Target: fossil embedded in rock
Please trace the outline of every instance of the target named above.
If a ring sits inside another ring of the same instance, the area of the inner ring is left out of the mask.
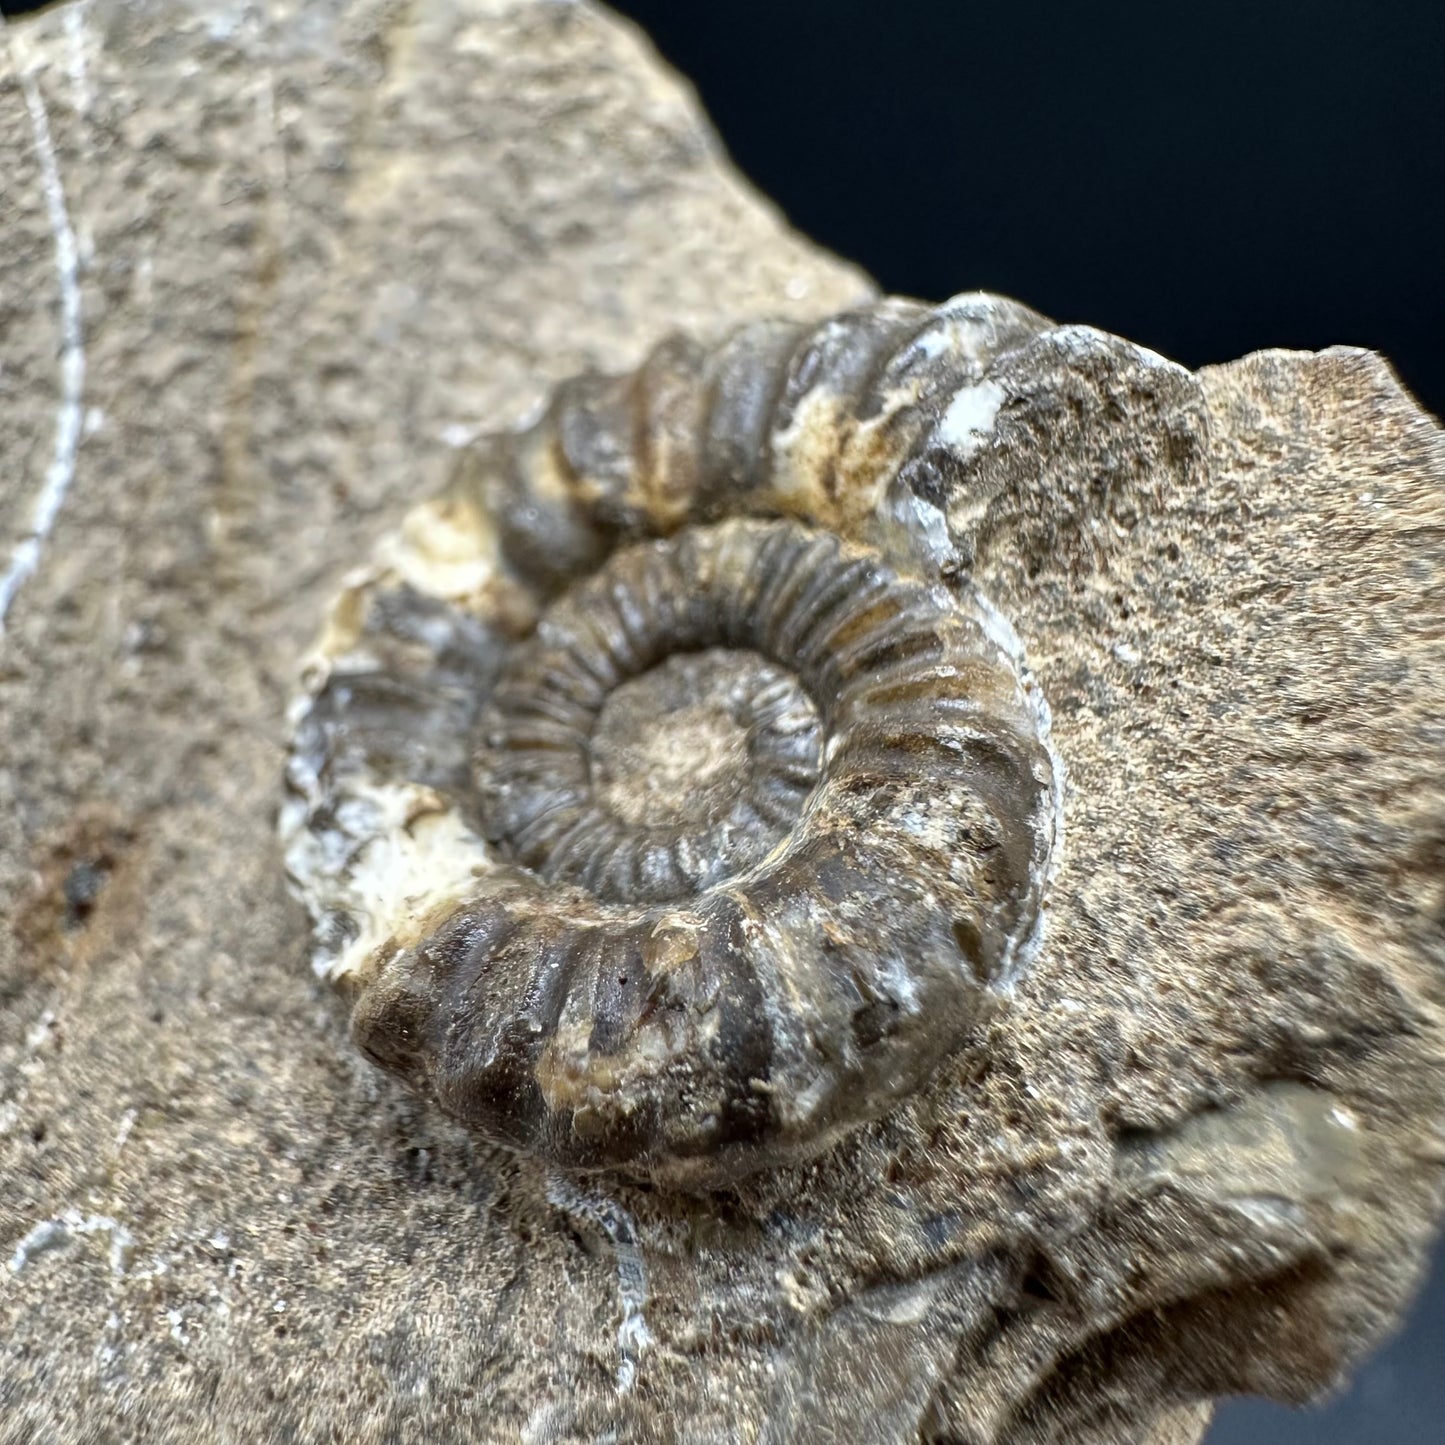
[[[357,988],[352,1033],[367,1055],[491,1138],[570,1167],[612,1167],[702,1185],[815,1152],[848,1127],[881,1114],[960,1048],[1036,947],[1061,814],[1062,773],[1048,746],[1048,716],[1010,626],[969,581],[935,502],[952,460],[977,442],[960,418],[991,355],[1038,329],[1023,308],[963,301],[933,310],[892,300],[806,328],[773,322],[744,326],[712,353],[672,339],[631,378],[587,377],[562,387],[535,427],[473,446],[446,495],[418,509],[370,576],[343,595],[301,707],[290,771],[290,866],[315,914],[323,969]]]

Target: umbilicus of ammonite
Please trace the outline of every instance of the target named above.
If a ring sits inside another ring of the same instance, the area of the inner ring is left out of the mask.
[[[1049,745],[1048,715],[1010,625],[969,580],[937,504],[948,470],[990,403],[986,364],[1043,325],[1024,308],[958,300],[935,309],[891,299],[812,325],[746,324],[713,349],[672,337],[628,377],[584,377],[560,387],[534,425],[472,444],[444,495],[421,507],[339,599],[298,708],[284,830],[290,869],[317,920],[318,966],[354,992],[353,1036],[367,1056],[491,1139],[567,1168],[607,1168],[701,1188],[816,1153],[849,1128],[881,1114],[965,1045],[1037,948],[1061,822],[1062,770]]]

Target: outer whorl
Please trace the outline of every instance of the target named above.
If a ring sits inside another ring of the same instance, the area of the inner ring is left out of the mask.
[[[711,353],[671,340],[631,378],[585,378],[563,387],[534,428],[476,444],[447,495],[419,509],[373,573],[345,593],[300,710],[291,766],[290,865],[317,917],[321,967],[357,989],[352,1033],[367,1055],[491,1138],[569,1167],[610,1167],[701,1186],[818,1151],[841,1131],[880,1114],[962,1046],[1035,945],[1058,827],[1061,777],[1047,746],[1047,711],[1026,675],[1012,630],[968,582],[929,491],[960,445],[959,404],[996,351],[1037,328],[1031,312],[888,302],[805,329],[767,322],[743,328]]]

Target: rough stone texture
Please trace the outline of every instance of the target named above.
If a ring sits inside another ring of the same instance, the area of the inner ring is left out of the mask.
[[[344,1043],[341,1012],[308,971],[305,915],[285,895],[273,829],[288,695],[327,598],[373,536],[443,480],[454,440],[519,418],[551,382],[586,365],[628,366],[668,327],[710,335],[746,314],[820,315],[866,293],[866,281],[799,242],[729,174],[689,100],[629,32],[584,6],[446,0],[244,8],[116,1],[16,26],[1,72],[0,566],[8,566],[49,472],[64,503],[0,638],[0,1245],[0,1441],[181,1439],[1174,1442],[1197,1439],[1214,1393],[1252,1389],[1295,1400],[1329,1385],[1388,1325],[1412,1287],[1441,1200],[1445,1142],[1445,796],[1445,440],[1368,353],[1263,354],[1195,376],[1085,328],[1051,329],[996,375],[997,415],[948,489],[950,519],[979,576],[1019,628],[1050,700],[1070,781],[1065,852],[1045,952],[1012,1009],[935,1085],[819,1162],[703,1201],[545,1172],[466,1138],[359,1062]],[[72,227],[84,366],[63,347]]]

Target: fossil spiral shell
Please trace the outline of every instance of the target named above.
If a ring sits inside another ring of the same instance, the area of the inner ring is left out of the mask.
[[[973,585],[937,503],[949,473],[1000,401],[986,376],[995,358],[1043,328],[1042,317],[994,298],[963,297],[937,308],[888,300],[813,325],[746,324],[713,350],[673,337],[629,377],[587,376],[561,386],[533,425],[468,445],[448,491],[419,507],[339,597],[297,707],[283,823],[291,873],[316,917],[319,967],[355,991],[352,1033],[366,1055],[493,1140],[567,1167],[608,1168],[701,1187],[813,1153],[915,1089],[966,1041],[1036,948],[1061,819],[1062,771],[1048,744],[1048,714],[1008,623]]]

